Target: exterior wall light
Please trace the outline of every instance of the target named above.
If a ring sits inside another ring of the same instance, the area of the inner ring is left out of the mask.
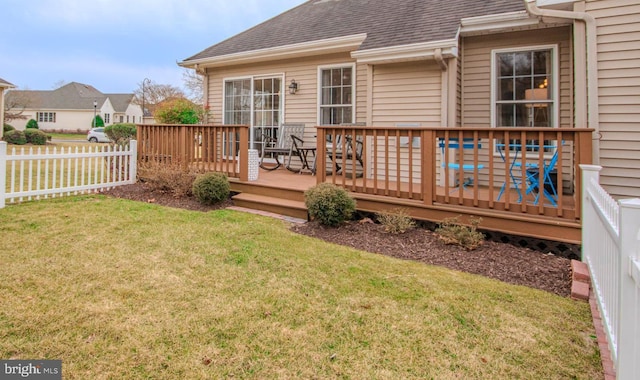
[[[292,95],[296,94],[296,93],[298,89],[298,83],[294,80],[296,79],[292,79],[290,85],[288,86],[289,90],[289,93]]]

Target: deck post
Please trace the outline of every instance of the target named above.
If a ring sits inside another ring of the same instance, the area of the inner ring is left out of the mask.
[[[239,164],[239,175],[241,181],[249,181],[249,155],[248,151],[249,143],[249,131],[248,126],[242,125],[244,126],[239,126]]]
[[[316,179],[316,184],[324,183],[326,179],[326,130],[322,128],[318,128],[316,125],[316,155],[315,159]]]
[[[436,182],[435,169],[435,146],[436,136],[434,130],[421,130],[422,135],[420,140],[422,145],[421,148],[422,155],[421,180],[421,186],[423,198],[423,203],[426,205],[432,205],[434,200],[435,180]]]

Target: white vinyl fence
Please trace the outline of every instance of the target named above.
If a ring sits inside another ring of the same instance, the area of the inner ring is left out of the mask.
[[[592,285],[609,343],[618,379],[640,379],[640,198],[615,201],[599,184],[599,172],[602,167],[591,165],[581,165],[583,177],[582,214],[582,260],[587,263],[591,273]]]
[[[97,191],[121,185],[136,183],[137,151],[137,142],[133,139],[128,147],[99,145],[79,148],[22,147],[18,148],[12,146],[9,150],[6,142],[0,142],[0,208],[5,207],[6,203],[13,203],[22,201],[67,195],[73,195]]]

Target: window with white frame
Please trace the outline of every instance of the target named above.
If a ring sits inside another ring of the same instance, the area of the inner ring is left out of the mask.
[[[56,121],[56,113],[54,112],[38,112],[37,114],[37,118],[38,122],[46,122],[55,123]]]
[[[354,108],[354,67],[352,65],[341,67],[327,67],[319,69],[320,90],[319,121],[321,125],[333,125],[353,122]]]
[[[109,113],[105,113],[105,115],[104,120],[105,124],[109,124],[110,122],[110,115]]]
[[[557,83],[557,46],[545,46],[525,49],[497,50],[493,52],[493,66],[492,71],[494,93],[493,100],[494,127],[557,127],[556,116],[558,105],[558,101],[555,96]]]

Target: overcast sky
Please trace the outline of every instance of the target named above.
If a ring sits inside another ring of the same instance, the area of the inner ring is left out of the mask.
[[[0,0],[2,33],[0,37],[0,77],[22,89],[52,90],[58,82],[78,82],[91,85],[105,93],[131,93],[145,77],[157,83],[182,87],[182,69],[177,63],[223,40],[304,2],[306,0]]]

